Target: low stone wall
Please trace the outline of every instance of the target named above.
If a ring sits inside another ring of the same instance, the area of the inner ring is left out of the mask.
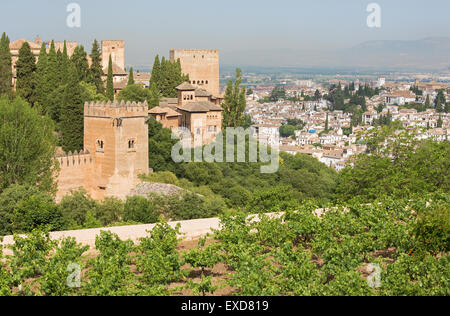
[[[141,238],[147,237],[148,235],[147,231],[151,231],[157,224],[151,224],[147,225],[126,226],[106,228],[54,232],[50,233],[51,239],[58,240],[70,237],[74,238],[77,242],[94,248],[96,237],[100,235],[101,231],[108,231],[118,235],[121,240],[131,240],[136,243]],[[207,234],[212,232],[212,229],[220,229],[220,220],[217,218],[212,218],[210,219],[203,219],[175,222],[170,222],[169,225],[174,228],[179,224],[181,225],[180,230],[180,238],[187,240],[191,240],[206,236]],[[6,236],[1,244],[5,247],[14,243],[13,236]]]
[[[54,232],[50,233],[50,238],[53,240],[58,240],[70,237],[74,238],[79,243],[95,248],[95,243],[96,237],[100,235],[101,231],[108,231],[118,235],[121,240],[131,240],[136,243],[141,238],[148,237],[148,231],[151,231],[157,224],[150,224],[148,225],[143,225],[125,226],[106,228]],[[169,225],[174,228],[180,223],[180,236],[178,236],[184,240],[194,240],[205,236],[213,230],[220,229],[220,218],[211,218],[207,219],[200,219],[185,221],[170,222]],[[13,236],[5,236],[1,244],[5,249],[5,247],[14,243]],[[271,213],[266,215],[270,217],[280,217],[284,213]],[[320,209],[315,211],[315,214],[320,218],[323,214],[324,210]],[[10,254],[8,250],[4,249],[5,254]],[[249,215],[249,217],[254,217],[258,215]]]

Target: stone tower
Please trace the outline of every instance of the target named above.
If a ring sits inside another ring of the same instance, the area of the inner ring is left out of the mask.
[[[148,163],[148,103],[120,103],[116,102],[86,103],[84,109],[84,144],[85,150],[92,154],[93,162],[93,170],[86,182],[92,197],[96,199],[112,196],[124,199],[139,182],[138,178],[139,174],[148,174],[149,170]]]
[[[191,84],[195,86],[206,90],[213,94],[213,96],[219,96],[220,91],[219,72],[220,74],[219,55],[219,50],[192,50],[172,49],[170,52],[170,60],[173,62],[180,59],[182,71],[185,74],[189,74]]]
[[[108,67],[109,57],[111,54],[113,64],[117,65],[121,70],[125,70],[125,42],[122,40],[104,40],[101,42],[102,50],[102,68],[104,69]]]

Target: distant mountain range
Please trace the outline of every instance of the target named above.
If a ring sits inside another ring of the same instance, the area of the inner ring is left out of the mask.
[[[282,49],[273,49],[258,51],[224,52],[222,55],[222,63],[227,65],[262,66],[286,66],[309,67],[339,67],[396,70],[412,71],[417,70],[433,70],[438,71],[450,70],[450,38],[444,37],[430,37],[420,40],[404,41],[396,40],[368,41],[347,49],[328,51]]]

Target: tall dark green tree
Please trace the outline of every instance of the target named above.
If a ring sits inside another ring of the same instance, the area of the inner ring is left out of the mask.
[[[429,95],[427,95],[425,103],[425,107],[428,108],[430,108],[431,103]]]
[[[71,63],[75,65],[76,71],[77,69],[78,82],[85,81],[87,81],[89,73],[89,66],[87,58],[87,54],[84,49],[84,46],[81,45],[76,47],[72,56],[70,60]]]
[[[39,106],[44,107],[45,112],[45,102],[48,95],[50,91],[48,89],[49,87],[47,83],[48,61],[46,47],[45,43],[42,43],[41,49],[36,67],[36,101],[41,105]]]
[[[58,66],[58,62],[57,53],[55,47],[54,41],[52,41],[48,55],[47,71],[46,73],[47,79],[46,77],[47,83],[46,82],[48,94],[54,91],[60,84],[61,83],[60,78],[61,77],[60,70]]]
[[[133,69],[131,66],[129,73],[128,83],[127,84],[128,86],[133,85],[135,84],[134,77]]]
[[[35,100],[35,78],[36,64],[35,58],[27,41],[22,46],[19,51],[18,59],[16,63],[17,75],[17,94],[26,100],[33,105]]]
[[[435,101],[435,107],[437,112],[440,113],[444,112],[445,107],[446,103],[446,99],[443,90],[439,90],[438,94]]]
[[[109,56],[108,71],[106,87],[106,96],[108,100],[113,101],[114,99],[114,92],[113,73],[112,59],[111,55]]]
[[[161,94],[159,90],[156,85],[150,85],[150,97],[148,101],[149,107],[150,109],[155,107],[158,106],[159,106],[161,98]]]
[[[160,83],[161,81],[161,64],[160,59],[158,54],[155,58],[155,59],[152,70],[152,74],[150,82],[150,89],[161,91]]]
[[[322,96],[319,90],[317,89],[315,92],[315,100],[318,101],[322,98]]]
[[[101,54],[99,46],[97,40],[94,40],[91,53],[90,55],[92,63],[91,62],[89,77],[89,83],[91,83],[95,85],[97,89],[97,93],[102,94],[106,93],[105,92],[104,85],[102,78],[103,74]]]
[[[233,80],[228,81],[224,101],[222,105],[224,110],[223,115],[223,127],[237,127],[241,126],[244,122],[244,112],[246,108],[246,99],[245,94],[246,88],[240,86],[242,82],[242,71],[238,68],[236,71],[236,78],[233,84]]]
[[[62,81],[62,53],[60,49],[58,49],[57,52],[57,57],[58,73],[58,77],[60,84]]]
[[[0,42],[0,94],[11,94],[12,74],[12,58],[9,46],[10,41],[6,33],[3,33]]]
[[[69,63],[69,59],[67,49],[66,41],[64,41],[64,45],[62,54],[61,59],[61,67],[60,71],[61,77],[61,83],[62,85],[66,85],[68,81]]]
[[[83,148],[84,126],[84,102],[87,101],[85,91],[78,81],[78,73],[75,64],[71,63],[69,69],[69,78],[68,83],[65,89],[61,115],[61,121],[62,147],[65,152],[81,150]]]

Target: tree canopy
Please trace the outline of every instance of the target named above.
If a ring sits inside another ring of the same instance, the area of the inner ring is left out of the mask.
[[[14,184],[22,185],[24,184],[37,186],[48,192],[54,189],[53,177],[56,171],[54,158],[56,142],[56,138],[53,129],[54,126],[49,118],[43,117],[34,109],[22,99],[18,98],[12,101],[4,97],[0,98],[0,192]]]

